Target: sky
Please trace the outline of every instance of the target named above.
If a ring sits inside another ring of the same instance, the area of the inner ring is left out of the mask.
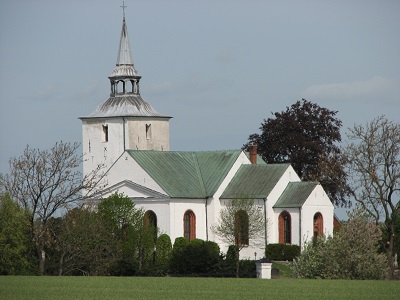
[[[304,98],[321,106],[338,112],[337,117],[343,122],[342,135],[344,145],[349,127],[368,122],[383,114],[390,120],[400,123],[400,0],[272,1],[242,0],[125,0],[125,14],[135,67],[141,76],[141,97],[159,112],[173,117],[170,122],[170,149],[176,151],[193,151],[239,149],[246,142],[249,135],[258,132],[263,120]],[[8,172],[8,158],[21,155],[26,145],[35,148],[48,149],[58,141],[81,142],[81,116],[87,116],[109,97],[110,85],[108,77],[116,64],[122,20],[122,1],[110,0],[19,0],[1,0],[0,8],[0,172]]]

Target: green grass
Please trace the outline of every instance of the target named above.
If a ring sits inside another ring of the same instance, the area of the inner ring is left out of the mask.
[[[400,281],[361,281],[280,279],[273,280],[222,278],[176,278],[168,277],[164,278],[140,277],[58,277],[2,276],[0,280],[0,299],[206,299],[210,300],[217,299],[339,299],[399,299],[400,291]]]

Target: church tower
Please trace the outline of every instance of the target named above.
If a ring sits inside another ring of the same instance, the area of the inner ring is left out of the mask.
[[[85,176],[92,170],[99,164],[104,163],[108,169],[120,156],[126,149],[137,150],[152,150],[169,151],[169,122],[170,116],[163,115],[159,113],[149,104],[141,98],[139,84],[141,77],[134,67],[126,23],[124,13],[119,48],[116,65],[109,78],[111,87],[110,96],[107,101],[103,103],[89,116],[81,117],[83,136],[83,153],[86,159],[83,164],[83,172]]]

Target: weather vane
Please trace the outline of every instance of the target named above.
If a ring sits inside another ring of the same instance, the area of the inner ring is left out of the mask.
[[[120,6],[123,10],[123,16],[125,19],[125,9],[127,6],[126,7],[123,0],[123,4],[124,5]]]

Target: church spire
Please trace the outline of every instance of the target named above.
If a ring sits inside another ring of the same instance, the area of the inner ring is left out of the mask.
[[[118,53],[116,65],[113,71],[109,77],[111,85],[111,96],[119,96],[129,94],[135,94],[139,95],[139,82],[141,78],[138,73],[133,64],[132,53],[130,45],[127,27],[125,17],[125,5],[123,2],[123,20],[121,33]]]
[[[119,49],[118,54],[116,66],[123,65],[132,65],[133,67],[133,62],[132,57],[127,28],[125,19],[124,15],[123,20],[122,28],[121,32]]]

